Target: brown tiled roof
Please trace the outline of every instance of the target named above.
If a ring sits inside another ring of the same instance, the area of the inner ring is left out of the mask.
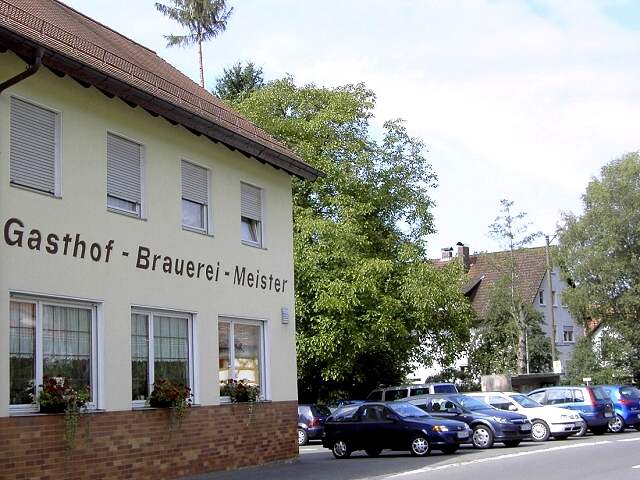
[[[468,274],[469,280],[466,291],[478,316],[482,318],[488,313],[490,299],[492,291],[498,280],[510,272],[510,251],[485,253],[470,255],[470,268]],[[517,293],[524,299],[533,303],[546,273],[546,259],[544,247],[522,249],[514,252],[516,279],[515,284]]]
[[[154,115],[161,115],[176,124],[181,124],[196,134],[209,137],[258,160],[297,176],[313,180],[324,174],[307,164],[298,156],[271,136],[242,117],[206,90],[173,67],[152,51],[56,0],[0,0],[0,51],[10,49],[26,60],[33,58],[38,47],[45,52],[41,63],[59,75],[68,74],[86,86],[93,85],[110,96],[118,96],[132,106],[141,106]]]

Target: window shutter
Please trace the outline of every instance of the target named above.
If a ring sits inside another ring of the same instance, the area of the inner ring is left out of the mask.
[[[10,137],[10,182],[16,184],[51,193],[55,193],[56,148],[56,132],[57,114],[51,111],[12,97],[11,102]]]
[[[141,204],[141,145],[111,134],[108,134],[107,145],[107,189],[108,195],[137,204]]]
[[[241,216],[257,221],[261,221],[262,210],[261,193],[261,189],[242,183],[241,184]]]
[[[201,167],[192,164],[183,160],[182,163],[182,198],[188,200],[204,205],[208,205],[208,179],[207,170]]]

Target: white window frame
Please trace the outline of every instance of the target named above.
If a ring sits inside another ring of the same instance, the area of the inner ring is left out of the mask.
[[[235,378],[235,343],[234,338],[235,334],[233,326],[237,324],[242,324],[256,326],[260,326],[261,356],[259,360],[262,364],[260,376],[260,394],[259,398],[262,400],[267,400],[271,398],[270,394],[268,365],[269,357],[267,336],[268,326],[268,322],[263,319],[259,319],[228,316],[218,316],[218,327],[216,335],[219,336],[219,323],[229,323],[229,364],[230,378]],[[229,396],[220,396],[220,403],[228,403],[232,401]],[[219,338],[218,340],[217,358],[219,358]]]
[[[573,327],[565,327],[567,326],[563,327],[563,343],[568,343],[570,344],[575,343],[576,339],[575,338],[575,331]],[[566,337],[566,333],[569,333],[567,332],[571,332],[571,340],[567,340]]]
[[[148,337],[149,345],[148,352],[149,356],[148,361],[149,365],[147,375],[148,394],[150,395],[153,390],[154,376],[154,359],[153,320],[154,316],[165,317],[183,318],[188,320],[188,379],[190,388],[194,403],[198,403],[198,398],[196,390],[196,375],[194,339],[195,325],[196,315],[191,313],[171,310],[141,307],[132,307],[130,314],[146,315],[148,320]],[[132,408],[143,408],[147,406],[147,400],[132,400]],[[129,370],[131,376],[131,353],[130,351]],[[131,330],[129,336],[129,342],[131,347]],[[132,325],[130,320],[129,325]]]
[[[256,242],[242,238],[242,224],[243,220],[242,211],[240,216],[241,224],[241,243],[244,245],[262,249],[266,249],[265,228],[264,229],[265,219],[265,210],[266,201],[265,190],[264,188],[249,182],[241,180],[240,199],[242,203],[242,184],[244,184],[260,191],[261,220],[259,221],[248,219],[249,220],[258,223],[258,234],[259,240]]]
[[[101,396],[102,392],[101,385],[101,368],[98,364],[102,357],[99,353],[100,347],[98,340],[98,330],[101,324],[98,320],[101,316],[101,304],[93,302],[74,299],[61,299],[57,297],[47,297],[16,293],[10,293],[9,306],[12,301],[31,304],[36,306],[35,339],[35,350],[34,354],[36,394],[39,386],[43,384],[43,305],[57,306],[91,310],[91,380],[92,400],[86,404],[88,409],[93,410],[98,409],[102,404]],[[33,413],[38,411],[38,406],[35,404],[9,405],[9,413]]]
[[[147,219],[146,187],[145,175],[146,171],[146,148],[145,144],[138,140],[114,130],[107,130],[105,138],[105,148],[104,153],[106,162],[108,162],[108,155],[107,144],[109,135],[113,135],[136,144],[140,147],[140,204],[137,212],[109,205],[108,197],[118,198],[109,194],[106,184],[107,180],[105,176],[105,187],[106,193],[105,198],[107,211],[124,215],[133,218],[145,220]]]
[[[52,107],[19,95],[10,95],[10,98],[14,98],[42,109],[47,110],[55,114],[56,118],[55,131],[54,186],[54,194],[26,186],[9,182],[9,185],[15,188],[21,189],[47,196],[57,198],[62,198],[62,132],[63,124],[61,111]],[[10,151],[11,140],[9,131],[9,140],[8,144],[9,158],[8,166],[10,169],[10,160],[11,156]],[[9,127],[11,114],[10,99],[9,101]],[[10,180],[10,175],[7,176]]]
[[[554,291],[552,291],[551,294],[551,303],[553,307],[557,307],[558,305],[558,292]]]
[[[204,234],[211,236],[214,234],[213,225],[212,193],[212,185],[213,175],[210,168],[202,164],[183,157],[181,160],[180,165],[181,173],[180,178],[182,182],[182,161],[203,169],[207,172],[207,202],[205,216],[204,214],[205,225],[205,229],[198,228],[184,224],[183,221],[182,200],[184,200],[182,196],[182,183],[180,186],[180,223],[183,230]]]

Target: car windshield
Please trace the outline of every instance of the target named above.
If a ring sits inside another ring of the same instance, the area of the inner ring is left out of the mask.
[[[409,403],[405,402],[398,402],[388,406],[390,409],[401,417],[429,417],[429,415],[421,409]]]
[[[516,394],[518,395],[510,395],[511,398],[517,403],[521,406],[525,408],[532,408],[541,407],[542,405],[534,400],[526,396],[521,394]]]
[[[312,411],[314,415],[315,416],[329,416],[331,413],[330,409],[325,405],[314,405],[310,407]]]
[[[490,405],[475,398],[469,396],[463,395],[456,395],[454,396],[450,396],[449,398],[458,403],[463,407],[471,411],[476,411],[480,410],[493,409]]]

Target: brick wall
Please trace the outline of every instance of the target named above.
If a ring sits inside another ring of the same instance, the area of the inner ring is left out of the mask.
[[[0,478],[34,480],[57,479],[149,479],[160,480],[224,469],[229,469],[294,458],[298,451],[296,436],[297,415],[296,402],[273,402],[252,405],[236,404],[190,408],[179,426],[171,429],[167,410],[163,409],[96,413],[83,416],[78,431],[74,449],[65,456],[64,429],[64,417],[60,415],[19,416],[0,418]]]

